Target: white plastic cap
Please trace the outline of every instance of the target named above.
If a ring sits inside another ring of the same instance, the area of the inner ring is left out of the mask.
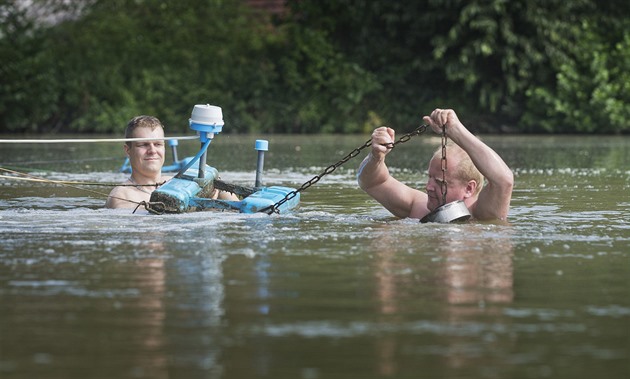
[[[224,125],[222,110],[220,107],[207,104],[203,105],[195,105],[191,115],[190,121],[191,123],[207,125]]]

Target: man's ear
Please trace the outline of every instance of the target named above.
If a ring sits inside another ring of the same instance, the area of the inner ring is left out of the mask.
[[[477,182],[473,180],[469,180],[466,186],[465,191],[465,197],[467,198],[471,197],[475,194],[477,186]]]
[[[124,146],[125,153],[127,156],[128,158],[129,156],[129,152],[130,148],[128,144],[126,143],[122,146]]]

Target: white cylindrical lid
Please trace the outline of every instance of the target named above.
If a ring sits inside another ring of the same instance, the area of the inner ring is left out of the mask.
[[[222,109],[220,107],[207,104],[203,105],[198,105],[194,106],[190,120],[191,123],[201,124],[208,125],[224,125],[222,113]]]

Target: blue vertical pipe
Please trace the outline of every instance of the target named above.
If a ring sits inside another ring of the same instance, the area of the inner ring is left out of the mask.
[[[264,152],[268,150],[268,140],[256,140],[255,144],[255,148],[258,152],[257,162],[256,175],[255,184],[255,188],[258,188],[262,186],[262,175],[264,164]]]
[[[200,131],[201,149],[203,152],[200,157],[199,161],[198,172],[198,178],[205,178],[205,170],[207,158],[207,148],[210,142],[214,136],[214,133],[211,133],[202,131],[201,133]]]
[[[171,148],[172,152],[173,160],[174,163],[178,163],[178,154],[177,152],[178,140],[174,139],[172,140],[168,140],[168,143]]]
[[[199,161],[198,172],[198,178],[205,178],[205,169],[207,158],[207,150],[205,150],[202,154]],[[202,143],[202,147],[203,149],[203,145]]]
[[[207,139],[202,146],[202,147],[198,153],[175,175],[175,178],[181,178],[184,173],[197,162],[198,162],[201,156],[201,155],[205,153],[211,141],[211,139]]]

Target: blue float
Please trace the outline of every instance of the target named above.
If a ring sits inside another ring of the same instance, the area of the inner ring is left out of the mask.
[[[224,125],[221,108],[209,105],[195,105],[190,121],[190,128],[198,132],[202,146],[196,156],[177,161],[176,149],[174,152],[174,160],[179,169],[178,173],[170,180],[152,193],[149,205],[152,213],[180,213],[211,210],[237,211],[243,213],[271,212],[286,213],[299,206],[300,196],[299,192],[292,188],[280,186],[274,186],[266,187],[262,186],[262,173],[264,161],[264,151],[268,151],[268,140],[257,140],[255,145],[258,155],[255,188],[250,188],[227,184],[219,181],[217,169],[206,164],[207,150],[215,135],[221,132]],[[220,184],[243,199],[238,201],[228,200],[212,199],[211,196],[215,189],[227,190],[218,186]]]

